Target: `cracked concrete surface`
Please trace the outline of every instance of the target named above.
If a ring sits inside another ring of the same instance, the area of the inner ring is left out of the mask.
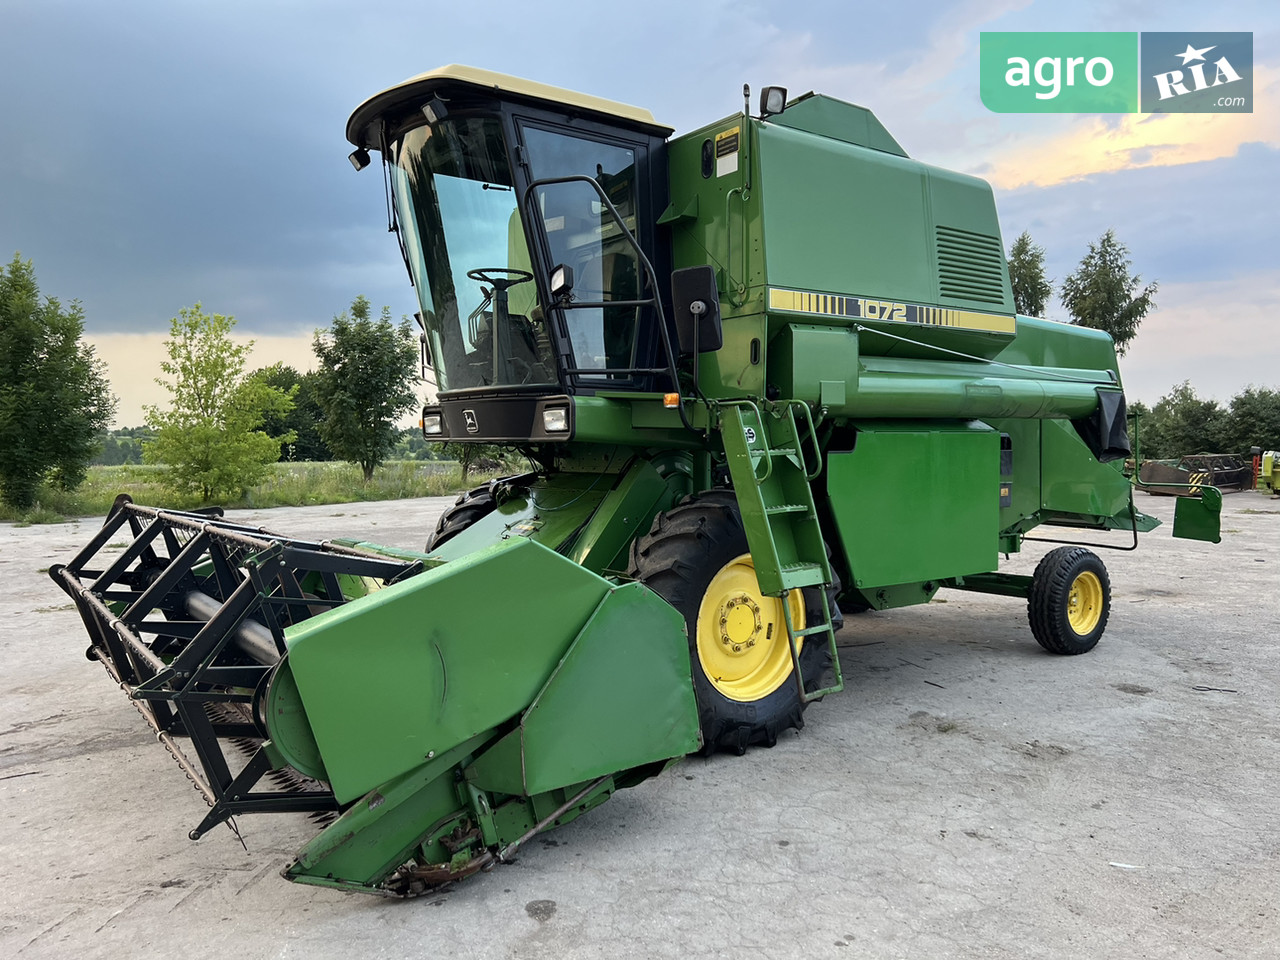
[[[224,827],[194,844],[185,838],[205,806],[101,668],[82,658],[87,641],[74,610],[40,569],[70,558],[95,530],[96,521],[27,528],[0,525],[0,672],[0,856],[7,879],[0,897],[0,955],[8,957],[573,957],[1162,958],[1280,956],[1280,703],[1280,502],[1246,492],[1225,497],[1222,545],[1173,541],[1167,524],[1145,538],[1138,553],[1100,551],[1111,572],[1115,602],[1108,632],[1095,652],[1070,659],[1045,654],[1031,638],[1020,601],[947,591],[927,606],[849,617],[839,637],[847,691],[810,708],[807,727],[747,756],[689,760],[526,847],[517,861],[433,897],[399,903],[288,884],[276,874],[313,831],[301,816],[241,818],[248,853]],[[302,536],[350,536],[403,546],[420,546],[448,499],[240,512],[236,516]],[[1028,573],[1049,546],[1031,543],[1003,569]],[[1173,501],[1139,495],[1139,508],[1171,521]]]

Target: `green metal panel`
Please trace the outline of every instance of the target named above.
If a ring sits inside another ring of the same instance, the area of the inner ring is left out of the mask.
[[[1023,521],[1035,516],[1041,508],[1040,445],[1041,424],[1040,420],[1011,419],[987,421],[994,429],[1010,436],[1013,472],[1011,477],[1002,477],[1002,483],[1008,483],[1010,496],[1010,506],[1001,508],[1000,527],[1002,531],[1009,531]]]
[[[1056,368],[1058,376],[1069,375],[1072,370],[1110,371],[1107,379],[1114,385],[1120,383],[1119,371],[1112,338],[1105,332],[1086,327],[1019,315],[1017,319],[1018,336],[1004,347],[996,358],[1001,362],[1036,367]]]
[[[782,396],[798,399],[812,405],[820,404],[835,410],[843,410],[850,406],[858,391],[859,359],[857,334],[845,328],[794,323],[784,327],[771,344],[770,358],[771,382],[776,384]]]
[[[1104,518],[1127,512],[1131,493],[1131,484],[1121,473],[1117,464],[1102,464],[1093,455],[1070,423],[1062,420],[1046,420],[1042,422],[1041,469],[1042,481],[1041,506],[1044,511]]]
[[[751,314],[725,317],[722,324],[724,342],[720,350],[699,355],[699,385],[703,393],[709,397],[720,398],[749,396],[764,397],[769,346],[764,313]]]
[[[671,487],[648,460],[637,460],[616,485],[609,490],[581,533],[575,538],[569,558],[595,573],[625,572],[630,544],[635,537],[648,530],[656,513],[671,506],[680,487]]]
[[[580,444],[646,446],[668,448],[692,448],[698,446],[698,439],[683,427],[678,411],[664,409],[661,400],[646,394],[623,396],[616,394],[574,397],[574,442]]]
[[[498,792],[531,795],[696,751],[701,745],[683,618],[677,611],[639,583],[614,588],[581,631],[547,683],[523,715],[519,726],[477,760],[467,776],[480,788]]]
[[[426,831],[446,817],[467,812],[460,803],[453,775],[456,765],[484,743],[483,735],[458,745],[386,783],[351,806],[345,813],[302,848],[283,874],[288,879],[309,884],[367,890],[408,859],[423,842]],[[449,860],[447,852],[438,859]]]
[[[854,451],[828,454],[828,492],[830,507],[856,586],[865,589],[996,570],[999,514],[999,437],[989,426],[975,421],[965,424],[859,424]]]
[[[763,216],[758,227],[764,239],[768,284],[800,290],[840,292],[862,296],[926,303],[937,303],[937,288],[927,220],[925,167],[920,162],[782,126],[767,124],[758,127],[760,182],[755,186]]]
[[[1221,520],[1222,494],[1216,487],[1203,487],[1200,497],[1179,497],[1175,506],[1173,536],[1177,538],[1198,540],[1214,543],[1221,542],[1220,524]]]
[[[864,146],[903,157],[908,155],[869,109],[823,95],[807,94],[790,103],[784,112],[769,119],[769,123],[814,133],[827,138]]]
[[[879,610],[893,609],[925,603],[930,601],[941,584],[941,581],[931,580],[910,583],[870,587],[864,590],[850,589],[845,594],[854,594],[873,608]]]
[[[305,621],[287,631],[288,655],[298,689],[337,799],[346,802],[521,712],[543,686],[573,638],[611,588],[608,582],[533,541],[515,537]]]

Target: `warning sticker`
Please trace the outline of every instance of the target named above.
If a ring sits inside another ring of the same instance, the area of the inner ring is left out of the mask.
[[[715,138],[716,176],[720,177],[737,172],[739,168],[739,157],[740,127],[734,127],[719,134]]]

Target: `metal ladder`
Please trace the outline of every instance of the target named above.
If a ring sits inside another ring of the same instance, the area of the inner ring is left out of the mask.
[[[785,597],[789,590],[816,587],[821,598],[822,622],[795,629],[789,603],[782,603],[795,680],[803,704],[844,689],[826,587],[833,581],[810,485],[822,470],[821,453],[808,405],[796,400],[767,404],[764,413],[754,401],[745,399],[718,402],[718,425],[761,592],[767,596]],[[825,634],[835,679],[834,685],[807,693],[799,659],[800,645],[804,637]],[[805,439],[816,462],[806,463]],[[802,413],[804,434],[796,412]]]

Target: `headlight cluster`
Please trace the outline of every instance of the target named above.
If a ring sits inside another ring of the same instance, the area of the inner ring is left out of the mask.
[[[549,433],[564,432],[568,431],[568,407],[549,407],[543,409],[543,426],[545,431]]]

